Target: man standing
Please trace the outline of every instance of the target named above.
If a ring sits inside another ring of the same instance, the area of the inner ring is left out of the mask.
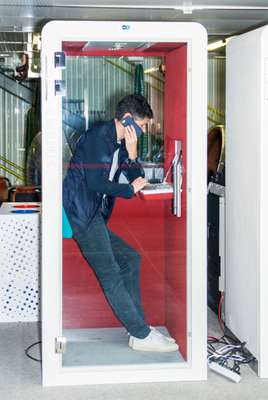
[[[63,186],[63,201],[65,209],[73,230],[73,235],[79,246],[83,255],[97,276],[106,297],[116,316],[126,328],[130,335],[129,346],[135,350],[163,352],[175,351],[179,348],[174,339],[164,336],[154,328],[147,325],[145,321],[140,295],[139,273],[140,269],[140,255],[130,246],[107,227],[106,223],[111,214],[116,197],[131,198],[147,184],[143,170],[137,158],[137,135],[145,131],[146,125],[153,116],[151,108],[146,99],[139,95],[130,95],[125,97],[118,103],[114,120],[96,124],[80,138],[70,164]],[[118,183],[120,173],[125,175],[129,183]]]

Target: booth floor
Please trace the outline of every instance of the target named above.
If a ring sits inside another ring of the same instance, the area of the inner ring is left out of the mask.
[[[125,328],[100,328],[96,329],[69,329],[64,331],[63,334],[67,339],[67,349],[63,356],[63,364],[65,367],[72,366],[86,366],[140,364],[163,363],[173,363],[184,362],[184,360],[178,351],[174,352],[164,353],[147,352],[133,351],[128,345],[128,336]],[[168,332],[165,327],[158,327],[159,331],[169,336]]]

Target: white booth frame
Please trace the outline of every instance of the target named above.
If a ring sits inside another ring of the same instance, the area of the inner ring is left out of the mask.
[[[206,346],[207,340],[206,264],[206,176],[207,164],[206,160],[207,148],[207,33],[203,26],[198,23],[97,21],[52,21],[45,25],[42,32],[42,172],[42,197],[43,201],[42,212],[42,365],[44,386],[86,384],[204,380],[207,376]],[[188,359],[186,363],[133,365],[96,367],[62,367],[62,355],[55,352],[55,340],[62,335],[62,216],[61,212],[62,200],[62,139],[61,96],[55,96],[55,80],[61,80],[61,69],[54,66],[54,52],[62,52],[62,41],[103,41],[180,42],[187,43],[187,354]]]

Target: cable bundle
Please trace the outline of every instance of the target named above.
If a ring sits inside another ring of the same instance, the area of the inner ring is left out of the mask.
[[[246,343],[244,342],[242,343],[234,340],[228,336],[225,335],[220,338],[209,337],[208,340],[207,350],[208,356],[207,355],[208,363],[215,362],[224,367],[240,375],[240,366],[243,364],[248,364],[256,360],[245,348]]]

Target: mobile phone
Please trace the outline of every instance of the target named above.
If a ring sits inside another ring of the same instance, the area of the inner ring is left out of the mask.
[[[137,124],[136,123],[132,117],[126,116],[128,117],[126,117],[122,119],[121,120],[122,125],[125,127],[130,125],[134,126],[136,133],[137,137],[139,137],[142,133],[143,132],[140,126]]]

